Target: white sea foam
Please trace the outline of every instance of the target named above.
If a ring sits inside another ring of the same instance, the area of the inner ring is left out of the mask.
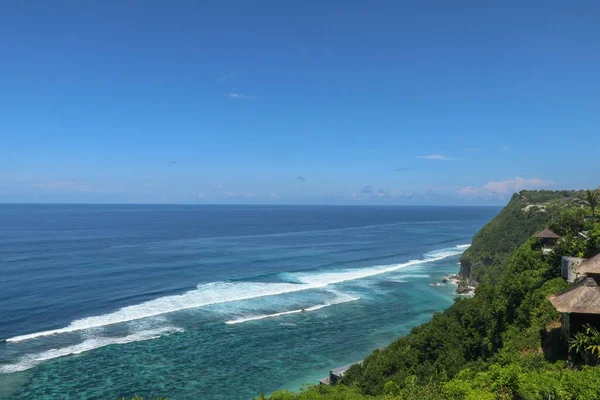
[[[272,318],[280,316],[298,313],[304,312],[301,308],[296,310],[286,311],[272,314],[258,315],[240,318],[233,320],[227,321],[224,323],[229,324],[237,324],[245,322],[264,319],[268,318]]]
[[[119,344],[123,344],[154,339],[158,338],[162,336],[183,331],[181,328],[169,327],[163,327],[163,328],[144,331],[139,332],[122,337],[101,337],[89,338],[78,344],[66,347],[48,350],[40,353],[26,355],[20,358],[16,363],[0,365],[0,374],[10,373],[27,370],[45,361],[65,356],[78,354],[110,345]]]
[[[412,260],[404,263],[355,269],[340,270],[333,272],[294,273],[289,275],[296,283],[283,282],[277,283],[253,282],[216,282],[198,285],[195,289],[179,295],[166,296],[135,305],[124,307],[114,312],[102,315],[88,317],[76,320],[63,328],[22,335],[6,339],[7,342],[17,342],[52,335],[72,332],[107,326],[204,306],[222,303],[246,300],[307,290],[324,288],[338,283],[375,276],[410,266],[441,260],[448,257],[461,254],[468,245],[460,245],[455,247],[426,254],[424,258],[419,260]]]
[[[404,279],[412,279],[425,278],[429,278],[432,276],[425,274],[400,274],[402,275],[398,275],[395,277],[401,280]]]
[[[458,245],[453,248],[439,250],[426,254],[424,258],[419,260],[413,260],[403,263],[355,269],[342,270],[331,272],[324,272],[302,273],[289,274],[297,281],[309,285],[315,285],[326,286],[332,284],[359,279],[366,278],[390,272],[396,271],[405,267],[438,261],[449,257],[461,254],[469,245]]]
[[[258,315],[253,315],[239,318],[234,320],[226,321],[225,324],[237,324],[245,322],[277,317],[285,315],[314,311],[328,307],[332,305],[344,303],[359,300],[361,297],[354,297],[344,296],[327,303],[313,306],[302,309],[293,310],[270,314]]]

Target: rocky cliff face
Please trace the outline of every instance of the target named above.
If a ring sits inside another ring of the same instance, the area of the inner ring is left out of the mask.
[[[478,285],[478,279],[477,281],[478,274],[473,274],[473,270],[478,271],[490,266],[492,264],[486,264],[484,260],[479,259],[474,262],[470,259],[460,260],[460,269],[458,275],[460,279],[465,281],[469,285]]]
[[[465,280],[469,280],[471,276],[472,265],[470,260],[461,260],[460,263],[460,269],[458,275],[460,279]]]
[[[461,260],[460,263],[460,269],[458,275],[459,279],[469,279],[471,275],[471,271],[472,267],[470,261],[466,260]]]

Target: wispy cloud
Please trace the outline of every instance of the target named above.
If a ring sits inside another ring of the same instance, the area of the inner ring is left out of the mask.
[[[67,181],[48,181],[50,182],[37,183],[33,184],[34,187],[43,189],[48,190],[59,191],[82,192],[102,192],[102,189],[95,186],[83,182]]]
[[[306,178],[303,176],[298,176],[293,179],[301,181],[306,181]]]
[[[513,148],[511,147],[513,146],[505,145],[500,147],[502,151],[503,150],[509,150]]]
[[[454,160],[454,158],[445,156],[438,154],[434,154],[430,155],[420,156],[415,157],[419,159],[436,160],[440,160],[444,161],[449,160]]]
[[[481,186],[466,186],[461,188],[457,191],[458,195],[465,197],[480,196],[505,196],[526,189],[539,189],[553,184],[553,182],[536,178],[524,179],[516,176],[515,178],[502,181],[491,181]]]
[[[392,190],[383,188],[379,188],[374,190],[372,185],[365,185],[358,193],[354,193],[349,197],[353,200],[363,201],[368,200],[384,200],[389,201],[395,199],[412,197],[414,193],[410,192],[405,192],[393,189]]]
[[[251,96],[235,92],[230,92],[225,95],[228,97],[234,99],[246,100],[250,100],[254,99],[254,96]]]
[[[277,193],[273,192],[271,192],[270,197],[274,199],[280,199],[280,197]]]
[[[366,185],[361,189],[359,193],[362,194],[372,194],[373,192],[372,185]]]
[[[229,80],[233,79],[236,77],[235,73],[229,72],[225,73],[223,73],[217,78],[217,82],[222,83]]]
[[[404,172],[416,170],[416,168],[408,167],[403,167],[399,168],[394,168],[393,171],[396,172]]]

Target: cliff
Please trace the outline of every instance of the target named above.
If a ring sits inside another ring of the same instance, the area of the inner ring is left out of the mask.
[[[460,260],[460,268],[459,277],[471,284],[476,284],[499,274],[488,274],[490,268],[499,269],[505,268],[514,249],[525,243],[528,238],[548,224],[554,212],[578,200],[582,192],[574,191],[524,191],[514,194],[508,204],[503,208],[499,214],[486,225],[474,236],[471,247],[465,251]]]
[[[587,217],[591,210],[577,199],[581,192],[523,191],[514,195],[504,209],[474,237],[472,246],[462,257],[462,273],[465,278],[479,283],[473,298],[458,297],[453,305],[441,313],[434,314],[431,320],[411,330],[409,334],[394,341],[387,347],[375,350],[360,363],[350,367],[337,386],[307,386],[298,393],[282,391],[271,394],[269,400],[399,399],[445,400],[452,399],[532,399],[548,398],[569,400],[600,399],[598,388],[600,384],[600,367],[570,368],[567,362],[569,350],[560,333],[560,315],[547,299],[549,295],[562,292],[569,287],[561,275],[561,257],[584,253],[597,254],[600,241],[600,224]],[[537,239],[531,236],[546,225],[565,238],[549,254],[537,250]],[[584,242],[574,236],[583,229],[596,233],[596,238]]]

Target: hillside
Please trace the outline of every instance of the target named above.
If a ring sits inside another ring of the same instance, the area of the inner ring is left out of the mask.
[[[583,192],[577,191],[542,191],[523,191],[514,194],[509,202],[494,219],[485,226],[474,236],[471,247],[465,251],[460,260],[461,265],[459,276],[473,283],[483,280],[490,267],[501,269],[507,266],[511,254],[515,248],[524,243],[529,237],[549,223],[552,215],[554,215],[563,208],[578,200]],[[488,277],[497,276],[498,272],[487,274]]]
[[[432,400],[469,399],[600,399],[600,368],[592,365],[598,365],[600,356],[580,357],[578,353],[570,352],[575,365],[566,362],[569,351],[567,344],[561,340],[559,314],[547,299],[548,295],[561,292],[570,287],[561,276],[560,256],[592,256],[600,247],[600,225],[587,218],[592,210],[581,205],[576,192],[523,191],[513,197],[501,213],[474,237],[472,248],[462,260],[473,269],[464,273],[480,282],[472,298],[460,298],[444,312],[435,314],[432,320],[413,329],[409,335],[399,338],[384,349],[376,350],[359,365],[352,366],[337,386],[307,386],[297,393],[282,391],[270,395],[270,400],[315,399],[428,399]],[[544,225],[548,225],[563,237],[552,253],[545,254],[537,250],[537,241],[530,236]],[[576,233],[583,229],[589,230],[590,241],[577,240]]]

